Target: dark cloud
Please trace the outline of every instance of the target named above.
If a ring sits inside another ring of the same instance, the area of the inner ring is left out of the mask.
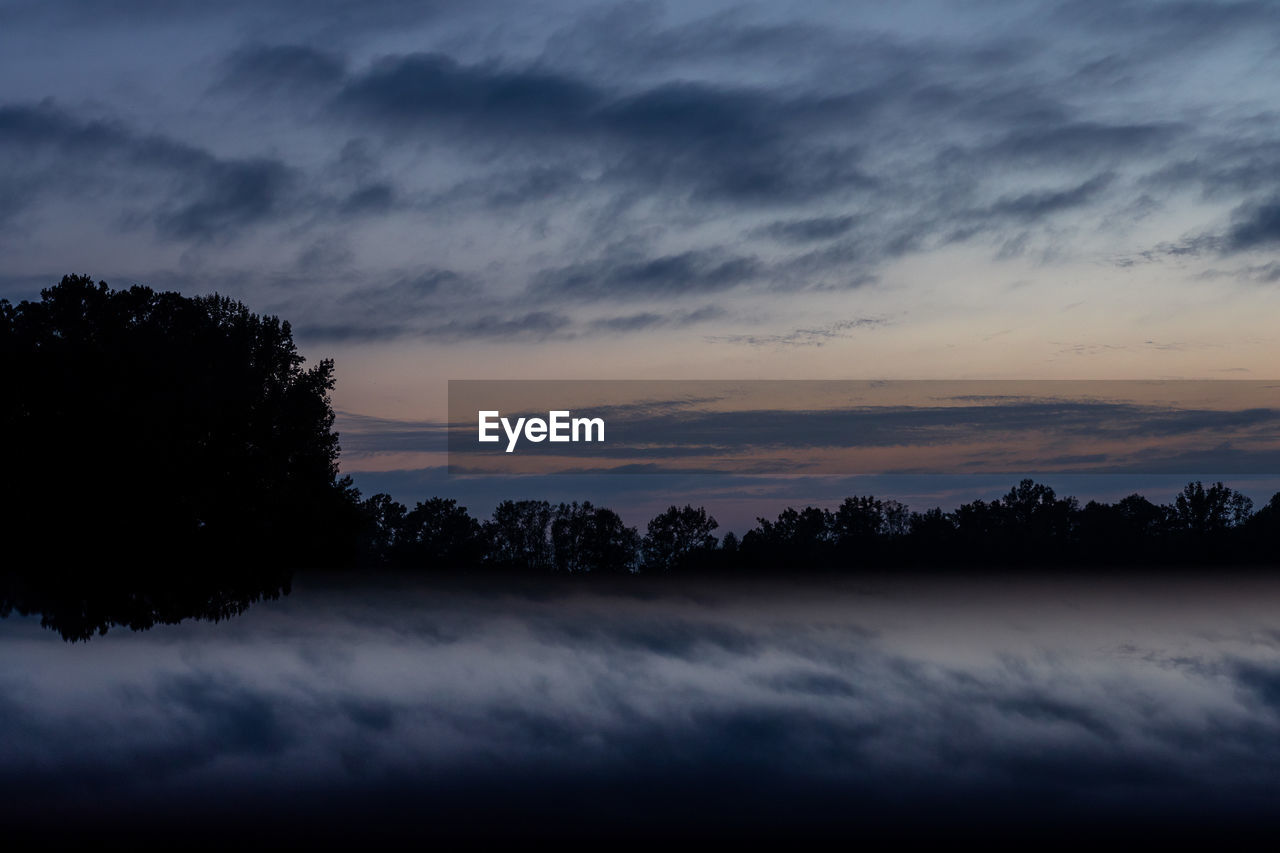
[[[357,698],[352,698],[341,703],[344,710],[352,722],[375,733],[389,732],[394,726],[398,709],[393,703],[382,701],[373,701]]]
[[[336,107],[361,119],[375,121],[386,127],[408,130],[428,129],[442,122],[456,122],[465,127],[483,132],[549,133],[556,136],[580,133],[587,129],[592,114],[602,103],[605,95],[593,87],[566,75],[536,70],[513,71],[494,66],[466,66],[445,55],[421,54],[381,59],[346,83],[336,97]]]
[[[1199,258],[1204,256],[1221,257],[1268,249],[1280,241],[1280,195],[1271,195],[1262,199],[1246,202],[1236,207],[1231,215],[1231,224],[1223,231],[1206,231],[1175,241],[1162,243],[1131,258],[1121,258],[1120,263],[1130,265],[1140,260],[1148,262],[1167,259]],[[1214,278],[1228,276],[1239,279],[1270,283],[1277,279],[1275,264],[1268,263],[1249,265],[1226,270],[1210,269],[1201,273],[1201,278]],[[1269,188],[1270,181],[1260,184]]]
[[[257,755],[277,754],[289,746],[295,735],[282,721],[280,707],[268,697],[235,681],[204,675],[178,675],[159,680],[155,701],[168,705],[180,713],[184,711],[190,712],[201,728],[196,740],[210,749],[204,760],[212,760],[225,754],[246,753]]]
[[[1117,732],[1098,712],[1086,706],[1034,694],[1027,696],[1012,695],[999,697],[993,705],[1002,713],[1038,722],[1061,723],[1077,727],[1103,740],[1114,741],[1117,737]]]
[[[1226,244],[1229,249],[1240,251],[1267,247],[1280,241],[1280,196],[1274,196],[1264,201],[1247,205],[1236,211],[1233,223],[1226,235]]]
[[[82,184],[121,183],[135,174],[163,182],[153,190],[153,207],[125,218],[152,224],[161,235],[171,238],[205,240],[230,236],[243,228],[286,214],[297,186],[297,173],[279,160],[265,158],[231,159],[218,157],[206,150],[160,135],[140,135],[119,122],[78,118],[47,100],[38,104],[0,106],[0,148],[9,149],[9,168],[20,176],[25,168],[37,174],[40,193],[73,191]]]
[[[348,195],[341,203],[339,207],[339,213],[346,216],[368,213],[382,214],[391,210],[395,200],[395,190],[389,183],[376,183],[359,188]]]
[[[487,315],[471,320],[453,321],[430,327],[424,332],[424,336],[446,340],[489,339],[516,340],[543,340],[571,325],[571,319],[563,315],[545,311],[535,311],[521,315],[506,317],[498,315]]]
[[[1090,203],[1115,180],[1113,174],[1104,174],[1092,178],[1068,189],[1025,193],[1000,199],[991,206],[990,214],[1011,217],[1023,222],[1032,221]]]
[[[771,91],[688,82],[662,83],[636,93],[607,89],[569,73],[535,66],[507,67],[496,63],[465,65],[446,55],[421,54],[384,58],[351,77],[334,98],[335,110],[409,139],[458,132],[486,152],[531,146],[544,156],[554,156],[558,144],[574,152],[587,150],[611,177],[711,199],[723,198],[766,203],[805,198],[872,181],[857,168],[854,151],[846,146],[796,149],[797,133],[852,122],[865,107],[865,96],[787,97]]]
[[[342,297],[343,306],[349,309],[372,305],[386,309],[391,313],[420,306],[425,298],[444,295],[450,292],[458,292],[469,285],[468,279],[450,269],[428,269],[423,272],[396,279],[392,283],[358,289]]]
[[[827,240],[841,236],[850,230],[859,221],[859,217],[849,215],[816,217],[797,220],[788,220],[775,222],[758,230],[762,234],[785,243],[803,243]]]
[[[1238,685],[1264,705],[1273,713],[1280,714],[1280,672],[1274,666],[1248,661],[1241,661],[1234,666],[1234,677]]]
[[[727,312],[719,306],[709,305],[690,311],[662,313],[645,312],[602,318],[590,322],[589,327],[592,331],[608,332],[628,332],[648,330],[659,328],[679,328],[711,321],[724,317]]]
[[[752,282],[760,276],[764,269],[757,257],[737,256],[714,250],[699,250],[649,258],[631,250],[620,249],[599,260],[541,272],[535,278],[530,292],[536,296],[565,296],[577,299],[631,299],[717,292]]]
[[[414,275],[402,276],[388,284],[369,286],[346,293],[310,321],[298,324],[300,334],[315,340],[350,341],[403,339],[413,337],[445,341],[469,339],[534,341],[553,337],[561,339],[646,332],[661,329],[681,329],[721,319],[728,313],[719,305],[704,305],[697,308],[638,312],[578,320],[561,313],[533,310],[502,315],[490,312],[475,297],[484,291],[481,282],[452,270],[429,269]],[[451,317],[446,323],[438,320],[441,316]]]
[[[555,166],[543,167],[535,167],[530,170],[471,183],[458,188],[463,192],[478,190],[491,207],[501,208],[544,202],[564,201],[572,198],[575,191],[586,182],[572,169]]]
[[[78,120],[49,99],[36,104],[7,104],[0,107],[0,143],[40,151],[52,149],[61,152],[90,156],[114,153],[122,153],[135,158],[152,157],[167,165],[184,165],[201,158],[200,152],[158,137],[137,138],[117,122],[98,120]]]
[[[229,236],[242,228],[269,220],[281,215],[285,199],[295,186],[293,173],[280,162],[267,160],[220,161],[211,159],[187,191],[161,209],[156,216],[156,227],[162,235],[178,239],[192,239],[205,240]]]
[[[38,223],[42,202],[90,201],[110,228],[150,228],[165,241],[199,245],[184,263],[212,263],[200,253],[274,226],[275,250],[296,259],[343,229],[439,228],[461,248],[449,261],[478,279],[495,275],[484,310],[433,302],[447,320],[395,313],[395,298],[371,299],[352,317],[309,305],[300,325],[330,339],[513,334],[522,340],[694,326],[692,305],[649,305],[607,317],[583,316],[607,299],[674,301],[750,287],[764,295],[857,288],[899,259],[965,243],[989,250],[992,260],[1069,257],[1099,233],[1136,220],[1132,197],[1147,198],[1147,211],[1211,202],[1195,229],[1122,254],[1120,263],[1205,257],[1272,246],[1277,193],[1274,118],[1244,91],[1206,107],[1201,96],[1238,71],[1277,32],[1277,12],[1266,3],[1181,1],[1153,7],[1148,1],[1044,3],[1012,15],[1013,5],[935,10],[938,26],[866,12],[842,17],[803,7],[765,16],[755,9],[695,4],[679,14],[660,5],[626,4],[605,9],[560,7],[494,27],[479,7],[376,0],[370,4],[230,3],[225,27],[209,30],[204,7],[137,0],[128,4],[10,3],[0,13],[19,38],[95,26],[140,49],[102,89],[49,77],[63,101],[0,104],[0,216],[8,226]],[[341,266],[349,291],[392,279],[418,259],[349,253]],[[765,346],[817,345],[829,338],[823,317],[777,334],[737,325],[718,339]],[[520,233],[490,253],[503,257],[482,270],[475,234]],[[145,75],[173,81],[174,103],[145,103]],[[118,29],[124,19],[138,28],[127,40]],[[321,261],[304,271],[326,275]]]
[[[847,679],[829,673],[804,670],[797,670],[776,675],[765,680],[766,685],[783,693],[827,697],[850,697],[858,695],[860,691]]]
[[[1092,121],[1067,120],[1040,124],[1014,130],[990,148],[988,155],[997,158],[1011,158],[1045,164],[1073,163],[1086,166],[1098,163],[1111,163],[1138,156],[1172,152],[1174,143],[1185,129],[1175,124],[1161,122],[1108,124]]]
[[[544,642],[577,646],[582,644],[608,649],[613,653],[641,653],[690,661],[702,661],[720,654],[745,655],[755,652],[761,644],[761,638],[739,626],[682,619],[664,614],[652,619],[635,618],[620,622],[609,616],[594,619],[589,613],[571,621],[542,622],[537,625],[537,636]]]
[[[568,329],[573,321],[565,315],[543,310],[513,315],[486,314],[466,319],[456,319],[441,323],[430,322],[414,324],[407,320],[397,321],[390,319],[391,313],[362,322],[300,324],[299,332],[307,338],[320,341],[353,342],[384,341],[407,338],[416,338],[450,342],[468,340],[541,341]],[[428,317],[436,313],[427,309],[425,313]]]

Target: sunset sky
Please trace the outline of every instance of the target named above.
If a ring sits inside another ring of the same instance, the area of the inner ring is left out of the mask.
[[[616,3],[226,2],[2,0],[0,29],[0,296],[19,301],[69,273],[196,294],[218,291],[291,321],[304,355],[337,359],[339,428],[373,417],[428,425],[445,417],[446,380],[484,378],[1276,378],[1280,297],[1280,6],[1270,2]],[[431,467],[358,478],[363,488],[396,488],[402,500],[466,489]],[[372,460],[347,470],[386,469]]]

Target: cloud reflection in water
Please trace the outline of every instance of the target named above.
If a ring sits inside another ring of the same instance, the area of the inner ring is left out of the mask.
[[[375,583],[356,588],[306,580],[285,600],[265,603],[227,624],[188,623],[68,645],[29,617],[0,621],[0,816],[17,825],[57,814],[135,825],[142,816],[237,821],[296,818],[312,829],[361,826],[463,833],[684,828],[791,831],[1032,823],[1078,819],[1188,823],[1265,820],[1280,770],[1280,583],[1244,576],[1229,579],[863,580],[805,584],[425,586]]]

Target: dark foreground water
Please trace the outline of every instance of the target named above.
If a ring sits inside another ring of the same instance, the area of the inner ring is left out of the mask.
[[[0,819],[7,830],[41,837],[155,835],[181,843],[244,840],[342,841],[415,836],[736,834],[980,833],[986,836],[1137,831],[1242,833],[1280,823],[1280,580],[1220,574],[1193,578],[871,580],[777,584],[551,584],[424,585],[301,579],[291,595],[219,624],[191,622],[135,633],[118,629],[86,643],[67,643],[30,616],[0,620]]]

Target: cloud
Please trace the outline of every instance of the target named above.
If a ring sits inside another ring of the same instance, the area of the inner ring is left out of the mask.
[[[453,270],[438,268],[430,268],[414,274],[400,277],[390,284],[365,287],[347,293],[340,299],[345,310],[372,308],[393,315],[421,307],[429,299],[452,293],[461,295],[472,282],[465,276]]]
[[[774,689],[786,694],[795,694],[825,697],[851,697],[859,695],[859,689],[846,679],[829,673],[804,670],[798,670],[791,672],[781,673],[768,679],[763,682]]]
[[[1153,599],[1149,588],[1127,593],[1126,582],[927,583],[719,585],[540,584],[538,589],[383,580],[361,587],[317,583],[214,628],[194,625],[94,641],[139,654],[97,654],[92,674],[68,680],[66,648],[28,619],[1,622],[8,644],[0,722],[17,734],[0,754],[0,813],[8,827],[49,833],[50,820],[72,813],[89,830],[192,822],[235,837],[268,826],[333,840],[343,834],[415,832],[475,838],[516,828],[521,835],[725,829],[751,834],[912,833],[927,812],[929,831],[989,833],[994,821],[1008,829],[1071,826],[1086,815],[1088,826],[1165,832],[1272,821],[1278,722],[1271,648],[1243,642],[1269,628],[1267,612],[1240,606],[1258,597],[1215,579],[1183,579]],[[1212,629],[1187,634],[1187,616]],[[1120,619],[1089,620],[1100,609]]]
[[[889,322],[886,318],[874,317],[860,317],[833,323],[817,328],[797,329],[784,334],[761,335],[757,334],[746,334],[707,336],[707,340],[714,343],[740,344],[755,347],[796,347],[821,346],[833,340],[848,337],[851,331],[885,325]]]
[[[263,160],[220,161],[212,160],[197,174],[192,189],[160,209],[155,220],[157,229],[162,235],[178,239],[212,239],[227,236],[242,228],[275,218],[281,214],[284,201],[293,188],[293,175],[287,167],[277,161]]]
[[[208,761],[239,752],[260,756],[280,753],[290,745],[296,736],[281,720],[281,708],[268,697],[233,680],[204,675],[176,675],[158,680],[156,701],[170,707],[178,713],[189,713],[203,729],[195,739],[209,749],[200,759]]]
[[[556,296],[590,300],[617,299],[621,300],[718,292],[754,281],[761,275],[764,266],[754,256],[734,255],[711,249],[648,257],[623,248],[595,261],[542,271],[535,278],[530,290],[534,296]]]
[[[534,311],[516,315],[484,314],[464,319],[455,319],[440,323],[415,324],[407,320],[396,322],[387,317],[347,323],[315,323],[299,327],[302,334],[314,340],[363,342],[415,338],[452,342],[469,340],[538,341],[544,340],[570,327],[573,320],[562,314],[545,311]]]
[[[690,82],[667,82],[633,92],[602,87],[572,73],[533,66],[511,67],[496,63],[465,64],[442,54],[413,54],[379,59],[364,71],[352,75],[335,95],[331,106],[338,114],[371,123],[403,140],[454,134],[483,151],[508,153],[517,147],[554,158],[558,145],[570,152],[586,152],[611,180],[656,186],[702,198],[774,203],[784,199],[804,199],[871,181],[857,167],[852,149],[844,146],[817,148],[795,145],[799,133],[855,119],[862,106],[860,97],[786,97],[768,90]]]
[[[494,313],[475,297],[484,290],[483,283],[456,271],[436,268],[398,277],[389,284],[368,286],[345,293],[329,306],[320,306],[308,321],[297,323],[299,333],[313,340],[344,341],[365,341],[413,338],[443,341],[474,339],[538,341],[553,338],[557,340],[647,332],[662,329],[676,330],[712,322],[726,316],[726,309],[715,304],[686,309],[663,309],[578,319],[564,312],[519,309],[520,300],[513,300],[510,313]],[[443,316],[451,318],[441,323],[437,318]]]
[[[759,233],[785,243],[804,243],[828,240],[841,236],[850,230],[859,221],[859,217],[845,215],[843,216],[828,216],[803,219],[778,221],[757,230]]]
[[[441,451],[446,449],[447,425],[428,421],[413,421],[379,418],[338,410],[335,418],[336,428],[339,433],[343,451],[351,453],[373,453]]]
[[[1033,221],[1090,203],[1114,181],[1114,175],[1109,173],[1091,178],[1069,189],[1031,192],[1002,198],[989,207],[989,214],[1009,217],[1021,222]]]
[[[1260,702],[1274,714],[1280,714],[1280,671],[1271,666],[1252,661],[1239,661],[1234,667],[1233,675],[1238,685]]]
[[[338,213],[343,216],[349,216],[369,213],[382,214],[389,212],[394,207],[395,197],[395,191],[391,184],[384,182],[379,182],[360,187],[349,194],[340,203]]]
[[[628,332],[648,330],[659,328],[679,328],[709,322],[724,317],[727,312],[719,306],[708,305],[689,311],[681,311],[665,313],[645,312],[601,318],[591,321],[589,325],[589,330],[603,332]]]
[[[158,30],[167,38],[177,31],[193,29],[203,35],[229,19],[249,22],[255,31],[296,33],[301,36],[336,39],[390,29],[395,31],[445,16],[450,4],[421,0],[330,0],[319,7],[308,0],[271,0],[270,4],[254,0],[224,0],[216,11],[198,0],[14,0],[0,9],[0,22],[16,27],[35,29],[49,28],[61,33],[89,30],[95,37],[121,30],[153,33]],[[476,7],[485,7],[483,0],[476,0]]]
[[[1264,248],[1280,241],[1280,196],[1274,196],[1263,201],[1242,206],[1235,212],[1234,221],[1226,235],[1226,246],[1232,250],[1243,251]]]
[[[1045,266],[1084,257],[1135,221],[1132,197],[1147,198],[1154,247],[1106,248],[1120,263],[1173,259],[1185,263],[1272,246],[1280,150],[1245,63],[1277,29],[1277,11],[1259,3],[1144,2],[1040,4],[1024,15],[995,4],[996,27],[975,7],[936,9],[936,26],[868,10],[840,17],[816,7],[765,14],[754,8],[694,6],[682,12],[643,2],[596,10],[561,6],[493,28],[485,7],[379,1],[368,4],[231,3],[224,27],[208,31],[206,9],[141,1],[114,7],[138,32],[118,30],[102,8],[82,3],[8,4],[5,25],[37,46],[78,24],[112,34],[91,65],[103,75],[94,85],[70,63],[30,92],[58,92],[59,101],[0,103],[0,214],[11,236],[31,227],[32,269],[59,263],[46,249],[78,209],[121,243],[120,254],[178,278],[216,262],[223,278],[283,282],[280,266],[304,255],[315,262],[304,270],[334,301],[284,296],[319,337],[350,340],[514,334],[519,341],[694,327],[706,298],[750,289],[769,329],[789,294],[854,288],[917,256],[973,246],[996,264],[1015,258]],[[422,249],[485,288],[486,306],[416,301],[420,313],[396,314],[397,297],[370,294],[423,260],[402,232],[430,234]],[[726,313],[717,340],[757,346],[814,346],[838,337],[817,310],[771,335]],[[311,247],[336,239],[379,251],[351,252],[329,267]],[[163,80],[171,101],[145,95],[150,80]],[[915,284],[885,297],[909,304]],[[356,290],[369,300],[358,308],[343,298]]]
[[[291,209],[297,184],[296,172],[280,160],[268,158],[220,158],[204,149],[159,134],[139,134],[117,121],[77,118],[50,100],[36,104],[0,105],[0,149],[8,149],[9,176],[32,175],[31,192],[45,195],[103,183],[124,185],[132,175],[160,181],[151,187],[153,206],[125,218],[152,224],[163,237],[186,240],[207,240],[228,237],[248,226],[286,215]]]
[[[1176,124],[1164,122],[1126,123],[1107,123],[1077,120],[1052,120],[1013,130],[983,152],[986,156],[1034,162],[1040,164],[1061,164],[1065,162],[1087,166],[1099,163],[1111,163],[1151,152],[1169,148],[1185,129]]]
[[[343,112],[393,128],[408,130],[427,128],[442,121],[451,121],[473,130],[569,135],[582,132],[603,100],[603,94],[590,85],[564,75],[536,70],[511,71],[495,66],[466,66],[447,56],[433,53],[381,58],[368,69],[347,81],[335,98],[335,106]]]

